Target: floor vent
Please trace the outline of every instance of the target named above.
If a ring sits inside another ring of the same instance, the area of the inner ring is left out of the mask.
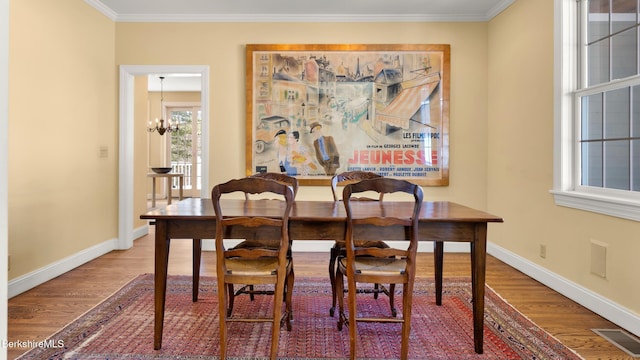
[[[635,358],[640,358],[640,340],[619,329],[591,329],[596,333],[604,338],[628,354]]]

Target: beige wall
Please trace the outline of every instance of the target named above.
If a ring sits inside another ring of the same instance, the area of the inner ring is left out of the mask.
[[[640,314],[640,290],[637,279],[638,257],[640,253],[640,226],[637,222],[556,206],[549,191],[553,185],[553,27],[540,25],[552,23],[553,15],[553,0],[518,0],[489,24],[488,98],[488,210],[504,217],[504,224],[490,226],[489,235],[491,241],[553,272],[601,295],[635,312]],[[591,273],[590,242],[591,238],[608,244],[607,255],[606,280]],[[547,245],[547,255],[545,259],[538,256],[540,243]]]
[[[98,244],[117,238],[118,233],[117,212],[118,191],[117,186],[117,134],[116,111],[117,107],[116,66],[114,60],[115,36],[115,24],[83,1],[73,0],[10,0],[9,75],[9,156],[8,237],[11,260],[10,279],[49,265]],[[107,157],[99,157],[102,146],[107,149]]]
[[[294,24],[264,23],[256,24],[212,23],[117,23],[116,60],[119,65],[143,64],[150,65],[210,65],[210,185],[245,175],[245,58],[245,43],[451,43],[451,98],[457,100],[451,102],[451,144],[467,144],[467,146],[451,146],[451,182],[449,187],[427,188],[426,197],[434,199],[449,199],[480,208],[486,208],[486,128],[487,96],[486,92],[487,74],[487,23],[385,23],[384,25],[367,23]],[[326,188],[303,187],[299,194],[300,198],[325,198],[329,194]]]

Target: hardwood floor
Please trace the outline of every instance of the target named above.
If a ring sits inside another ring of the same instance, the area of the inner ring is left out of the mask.
[[[153,227],[149,235],[136,240],[132,248],[124,251],[114,251],[90,262],[9,300],[8,305],[8,341],[41,341],[94,306],[139,274],[153,272],[154,260]],[[634,359],[604,339],[592,332],[591,328],[619,328],[613,324],[489,255],[487,261],[487,284],[526,316],[586,359]],[[297,276],[315,276],[326,273],[328,264],[328,253],[295,253]],[[171,246],[169,264],[169,274],[191,274],[191,241],[173,240]],[[445,253],[444,276],[470,276],[469,254],[460,253]],[[433,277],[433,253],[424,253],[419,256],[418,276]],[[215,275],[215,253],[206,251],[203,255],[202,275],[211,276]],[[13,359],[29,349],[22,348],[8,348],[8,358]]]

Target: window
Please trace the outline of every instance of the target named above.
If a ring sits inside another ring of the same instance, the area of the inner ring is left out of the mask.
[[[553,192],[557,204],[629,219],[640,220],[640,59],[639,0],[556,0],[555,17],[556,25],[556,100],[555,175]]]

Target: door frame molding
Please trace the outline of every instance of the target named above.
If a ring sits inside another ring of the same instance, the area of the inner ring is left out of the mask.
[[[117,249],[127,249],[133,246],[134,235],[133,220],[134,222],[133,205],[134,192],[133,188],[134,148],[134,76],[162,73],[189,73],[200,74],[201,78],[202,144],[202,180],[201,197],[207,197],[205,189],[209,189],[209,65],[120,65],[119,80],[119,153],[118,167],[119,171],[118,226],[118,236]]]

